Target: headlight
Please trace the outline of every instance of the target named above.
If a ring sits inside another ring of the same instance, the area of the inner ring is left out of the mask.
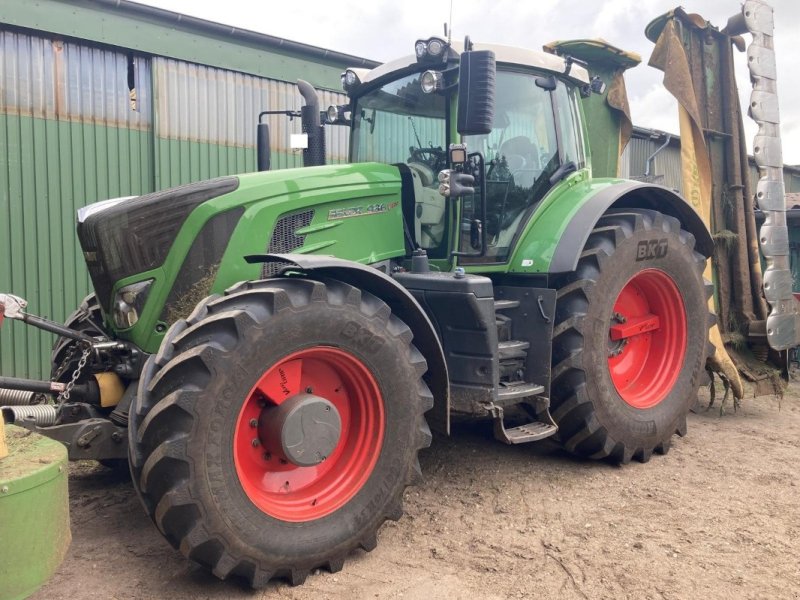
[[[437,37],[433,37],[426,40],[417,40],[415,43],[415,54],[418,62],[440,63],[446,61],[446,51],[448,44],[445,40]]]
[[[331,105],[327,108],[326,115],[328,123],[334,123],[337,121],[339,113],[338,107],[335,105]]]
[[[442,40],[434,38],[428,42],[427,47],[428,53],[432,56],[439,56],[442,52],[444,48],[445,44]]]
[[[116,327],[120,329],[126,329],[135,325],[139,319],[139,315],[143,308],[154,280],[150,279],[145,281],[132,284],[119,289],[115,297],[113,305],[113,319]]]
[[[429,70],[422,74],[420,82],[422,91],[426,94],[429,94],[435,91],[442,89],[443,85],[443,76],[441,72]]]
[[[346,71],[342,73],[341,78],[343,88],[347,91],[349,89],[359,84],[360,83],[360,79],[355,71],[351,69],[347,69]]]

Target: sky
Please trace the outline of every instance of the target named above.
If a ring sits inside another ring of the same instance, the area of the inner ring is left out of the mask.
[[[454,40],[468,35],[475,41],[540,49],[543,44],[556,40],[601,37],[618,47],[641,54],[643,63],[625,74],[633,121],[638,126],[678,133],[677,104],[661,84],[663,73],[646,65],[654,46],[644,35],[645,26],[654,18],[678,6],[677,0],[454,0],[450,21],[451,0],[304,0],[295,2],[238,0],[136,0],[142,3],[242,28],[384,62],[413,52],[413,44],[416,39],[442,34],[444,22],[451,21]],[[796,0],[772,0],[776,25],[775,39],[784,163],[800,165],[800,81],[792,75],[800,72],[800,53],[793,38],[800,33],[800,13]],[[729,17],[740,11],[740,0],[684,0],[683,7],[687,12],[699,14],[721,29]],[[744,53],[734,52],[741,102],[748,103],[750,87]],[[752,148],[752,141],[758,127],[745,117],[748,148]]]

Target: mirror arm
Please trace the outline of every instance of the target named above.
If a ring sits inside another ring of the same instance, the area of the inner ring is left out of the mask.
[[[486,255],[488,245],[486,225],[487,217],[487,193],[485,171],[485,160],[483,156],[480,152],[469,153],[467,163],[473,171],[473,175],[476,179],[478,184],[478,193],[480,205],[480,213],[481,217],[480,228],[480,250],[477,252],[471,252],[451,251],[451,257],[482,257]],[[456,199],[460,201],[461,197]]]

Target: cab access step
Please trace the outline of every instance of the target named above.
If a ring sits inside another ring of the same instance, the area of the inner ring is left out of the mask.
[[[553,435],[559,430],[549,412],[549,399],[537,395],[533,403],[525,402],[532,408],[538,419],[510,428],[505,428],[505,412],[502,405],[504,390],[511,390],[515,393],[521,393],[521,387],[530,390],[532,394],[544,392],[543,386],[524,383],[505,387],[501,386],[498,402],[490,404],[487,408],[488,413],[492,416],[494,424],[494,435],[496,439],[510,445],[526,443],[541,440]]]
[[[498,339],[498,355],[500,378],[496,400],[487,406],[487,411],[494,420],[494,438],[507,444],[521,444],[540,440],[553,435],[559,430],[549,412],[549,400],[545,395],[545,385],[526,381],[532,366],[545,360],[549,363],[550,355],[543,357],[536,354],[529,358],[532,343],[512,337],[522,337],[529,340],[536,339],[536,333],[530,327],[531,322],[540,324],[540,330],[552,332],[552,319],[545,310],[545,290],[499,286],[494,289],[496,295],[504,296],[494,300],[495,322]],[[537,419],[508,429],[505,425],[505,407],[524,405],[524,414],[535,414]],[[534,374],[535,378],[541,380],[541,375]],[[518,296],[514,300],[507,296]]]

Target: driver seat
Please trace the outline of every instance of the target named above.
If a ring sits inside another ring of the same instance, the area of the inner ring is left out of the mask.
[[[527,136],[516,136],[504,142],[500,148],[499,154],[505,157],[507,161],[509,170],[514,179],[514,184],[520,187],[527,188],[532,187],[534,182],[540,171],[538,151],[536,147]]]

